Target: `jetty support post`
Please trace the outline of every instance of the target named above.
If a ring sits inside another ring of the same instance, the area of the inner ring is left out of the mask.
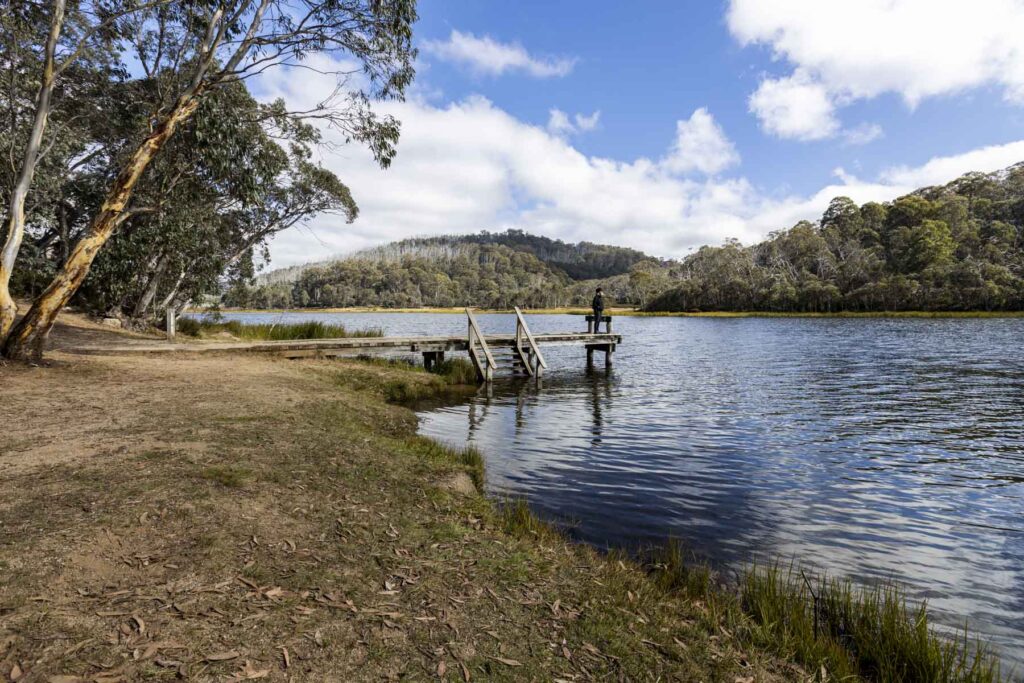
[[[422,354],[423,358],[424,368],[428,371],[432,371],[440,364],[444,362],[445,355],[444,351],[424,351]]]
[[[599,351],[603,352],[605,356],[605,364],[606,368],[611,368],[613,364],[613,358],[616,344],[612,343],[604,343],[600,344],[588,344],[586,347],[586,360],[588,369],[592,369],[594,365],[594,352]]]

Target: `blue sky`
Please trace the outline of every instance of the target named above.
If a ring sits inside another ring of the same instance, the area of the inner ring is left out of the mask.
[[[584,239],[630,245],[661,256],[683,256],[698,245],[734,237],[749,242],[803,218],[815,218],[834,194],[848,194],[858,201],[890,199],[920,185],[945,182],[967,170],[994,170],[1024,159],[1024,5],[1020,0],[738,0],[711,2],[516,1],[421,0],[417,38],[421,51],[417,81],[407,103],[381,107],[404,122],[398,157],[391,171],[376,170],[358,149],[326,153],[322,160],[348,182],[363,210],[356,224],[345,227],[332,217],[320,217],[306,231],[281,236],[271,249],[276,266],[320,258],[407,236],[517,227],[569,240]],[[260,92],[304,107],[332,84],[295,71],[263,80]]]

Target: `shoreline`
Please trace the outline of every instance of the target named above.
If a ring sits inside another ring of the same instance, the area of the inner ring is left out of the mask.
[[[705,318],[821,318],[825,319],[860,318],[984,319],[989,318],[1024,318],[1024,311],[851,311],[827,313],[799,312],[731,311],[675,312],[640,311],[630,308],[613,308],[605,310],[608,315],[624,317],[682,317]],[[269,315],[292,314],[364,314],[387,313],[454,314],[464,314],[465,308],[461,307],[439,308],[435,307],[407,308],[350,307],[346,308],[245,309],[241,308],[220,308],[221,313],[238,314],[265,314]],[[524,314],[548,315],[553,314],[576,315],[590,315],[590,310],[583,307],[558,307],[538,309],[523,309]],[[513,309],[473,309],[476,314],[513,314]],[[189,308],[184,313],[200,315],[210,313],[208,309]]]
[[[161,661],[175,661],[180,675],[226,675],[242,666],[277,679],[298,675],[368,681],[398,674],[466,680],[514,680],[627,675],[629,679],[803,681],[824,666],[834,679],[858,673],[837,635],[819,634],[798,577],[769,567],[728,588],[675,544],[639,560],[574,543],[532,515],[523,501],[495,501],[483,495],[484,459],[473,449],[450,448],[418,434],[410,402],[467,390],[456,366],[441,376],[387,361],[285,361],[243,355],[176,359],[57,355],[47,368],[1,367],[19,423],[33,426],[31,441],[0,433],[0,469],[11,481],[9,505],[0,509],[0,528],[18,532],[1,546],[0,565],[11,577],[0,589],[0,634],[14,632],[16,656],[36,674],[96,676],[94,661],[125,661],[125,676],[161,674]],[[893,663],[935,667],[934,652],[908,646],[900,632],[883,631],[881,644]],[[46,633],[71,632],[78,650],[48,650]],[[906,617],[902,605],[880,592],[875,603],[852,600]],[[994,681],[982,671],[950,680]],[[61,435],[60,454],[38,446]],[[899,628],[916,628],[912,620],[896,618]],[[167,641],[177,644],[168,656],[159,650]],[[39,595],[46,595],[47,612],[39,614]],[[118,405],[115,422],[106,415],[109,405]],[[99,330],[109,342],[121,335]]]
[[[627,560],[572,543],[515,507],[502,509],[480,493],[483,459],[472,449],[451,449],[416,433],[417,419],[406,402],[459,389],[456,370],[452,380],[399,364],[348,360],[294,362],[245,354],[203,357],[76,356],[66,327],[58,325],[46,367],[0,366],[15,430],[0,433],[0,465],[9,493],[0,509],[0,675],[31,680],[91,680],[109,674],[131,680],[166,677],[373,681],[399,678],[457,680],[618,680],[795,681],[805,678],[802,669],[770,652],[718,632],[718,618],[697,602],[657,583],[642,568]],[[115,345],[123,336],[83,320],[78,339]]]

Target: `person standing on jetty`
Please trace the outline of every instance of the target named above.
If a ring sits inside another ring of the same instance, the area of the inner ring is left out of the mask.
[[[592,305],[594,321],[593,333],[598,334],[600,325],[603,315],[604,307],[604,297],[602,287],[597,287],[595,296],[592,301]]]

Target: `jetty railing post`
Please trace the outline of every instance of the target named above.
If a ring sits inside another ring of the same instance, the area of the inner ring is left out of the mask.
[[[547,365],[539,346],[532,334],[519,307],[514,307],[517,319],[516,338],[516,349],[528,374],[537,377],[541,376]],[[528,353],[524,353],[522,346],[523,335],[528,343]]]
[[[169,341],[173,341],[176,336],[176,312],[174,306],[168,306],[165,311],[166,319],[166,336]]]
[[[489,383],[493,380],[493,374],[496,364],[485,339],[471,311],[467,306],[466,311],[468,323],[467,346],[470,357],[476,367],[478,375],[482,381]],[[479,358],[476,348],[478,343],[483,353],[483,359]]]

